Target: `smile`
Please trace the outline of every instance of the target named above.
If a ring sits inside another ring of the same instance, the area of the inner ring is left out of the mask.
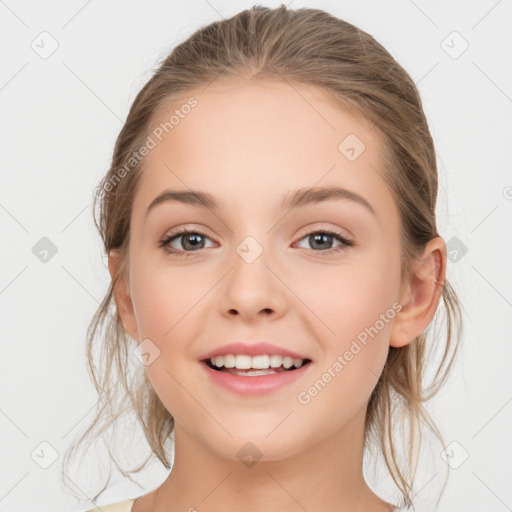
[[[311,360],[287,357],[283,357],[279,355],[262,355],[254,356],[229,354],[224,356],[217,356],[201,361],[201,365],[206,371],[212,382],[232,392],[243,395],[256,395],[274,392],[301,377],[309,368]]]

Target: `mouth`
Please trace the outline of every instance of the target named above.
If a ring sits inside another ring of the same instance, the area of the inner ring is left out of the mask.
[[[231,355],[219,356],[205,359],[201,361],[214,371],[234,375],[245,377],[254,377],[267,375],[271,375],[288,372],[293,372],[311,363],[311,359],[301,359],[288,357],[284,357],[277,355],[263,355],[251,357],[246,355]]]

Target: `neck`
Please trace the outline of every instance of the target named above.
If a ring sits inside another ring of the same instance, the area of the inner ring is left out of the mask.
[[[361,510],[376,512],[389,512],[393,508],[374,494],[365,482],[362,470],[364,409],[351,423],[328,438],[311,444],[308,448],[286,459],[274,460],[265,460],[264,456],[250,468],[240,461],[221,457],[207,446],[200,443],[179,425],[175,424],[175,452],[172,471],[162,485],[145,498],[140,498],[133,508],[134,512],[181,510],[186,511],[206,510],[210,512],[232,511],[237,512],[255,512],[259,511],[274,512],[285,510],[302,511],[320,510],[342,512]]]

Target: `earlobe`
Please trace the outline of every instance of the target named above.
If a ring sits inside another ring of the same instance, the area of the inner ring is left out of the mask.
[[[114,287],[113,293],[118,313],[118,319],[122,324],[127,334],[135,340],[139,339],[133,304],[129,290],[130,290],[129,277],[127,273],[122,273],[119,277],[117,282]],[[117,272],[121,263],[121,256],[119,250],[110,250],[108,257],[108,266],[112,281],[114,281]]]
[[[444,241],[441,237],[436,237],[427,243],[424,251],[421,257],[413,263],[413,275],[408,283],[403,284],[400,303],[402,308],[395,318],[390,339],[390,345],[394,347],[401,347],[410,343],[427,328],[435,314],[442,294],[446,273],[446,247]]]

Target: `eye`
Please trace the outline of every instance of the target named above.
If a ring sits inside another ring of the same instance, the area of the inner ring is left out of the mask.
[[[194,230],[189,230],[185,229],[174,234],[165,237],[159,242],[159,246],[163,248],[167,252],[180,256],[191,256],[190,252],[193,252],[204,248],[205,239],[210,239],[201,232]],[[182,238],[182,240],[179,244],[182,249],[178,249],[170,244],[179,239]]]
[[[346,250],[348,247],[353,246],[353,242],[345,237],[339,232],[328,230],[321,230],[319,231],[313,231],[304,236],[301,240],[307,239],[308,243],[310,243],[312,247],[321,250],[316,252],[325,252],[334,253]],[[333,240],[338,240],[341,244],[333,248],[328,246],[332,244]]]
[[[205,240],[210,240],[209,237],[199,231],[195,230],[185,229],[165,237],[159,242],[159,246],[163,248],[166,252],[185,257],[192,256],[191,253],[205,248]],[[353,246],[353,242],[345,237],[342,233],[330,230],[321,230],[317,231],[313,231],[305,235],[301,240],[307,239],[315,252],[337,253],[346,250],[348,247]],[[182,248],[175,248],[172,244],[182,238],[179,244]],[[328,247],[337,239],[340,245],[333,247]]]

